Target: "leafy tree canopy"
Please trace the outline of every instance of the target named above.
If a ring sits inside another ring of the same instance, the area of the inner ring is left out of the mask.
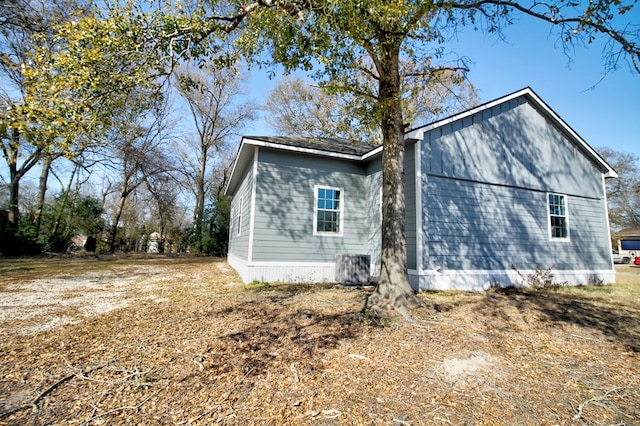
[[[3,108],[2,132],[15,131],[35,145],[48,150],[60,149],[68,153],[73,153],[90,142],[100,138],[112,124],[112,118],[133,111],[144,111],[150,108],[149,93],[159,92],[179,58],[188,55],[213,57],[220,48],[204,40],[193,41],[203,32],[202,28],[206,22],[196,9],[185,11],[173,8],[167,3],[164,8],[152,8],[132,1],[118,2],[107,2],[101,7],[94,7],[90,12],[80,9],[72,13],[69,19],[54,23],[49,32],[35,32],[30,39],[34,47],[22,60],[8,63],[23,79],[24,92],[22,102]]]

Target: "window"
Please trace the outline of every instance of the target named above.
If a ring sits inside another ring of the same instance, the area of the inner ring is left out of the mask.
[[[341,199],[343,191],[339,188],[315,186],[314,189],[315,197],[314,220],[314,235],[322,234],[335,235],[339,236],[342,235],[342,212],[343,200]]]
[[[241,235],[241,225],[242,213],[243,197],[240,197],[240,199],[236,210],[237,216],[236,214],[236,219],[237,235]]]
[[[552,194],[548,194],[550,237],[553,240],[569,240],[569,235],[568,219],[566,198],[564,195]]]

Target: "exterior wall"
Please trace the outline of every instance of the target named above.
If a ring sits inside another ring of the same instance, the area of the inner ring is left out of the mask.
[[[357,163],[276,151],[261,148],[259,153],[252,260],[256,262],[282,262],[293,263],[300,262],[331,263],[335,261],[336,254],[367,254],[369,233],[366,226],[370,205],[367,195],[367,179],[364,167]],[[314,185],[342,188],[341,194],[343,205],[343,236],[313,234],[314,205]]]
[[[406,146],[404,167],[405,165],[405,225],[408,269],[417,269],[416,239],[417,234],[416,221],[416,183],[415,178],[416,174],[415,165],[415,155],[414,142]]]
[[[266,282],[284,282],[293,283],[300,282],[304,283],[315,282],[335,282],[335,263],[293,262],[251,262],[229,255],[228,262],[238,273],[245,284],[255,281]]]
[[[601,174],[595,165],[579,152],[579,148],[564,137],[562,133],[521,97],[434,130],[425,136],[427,145],[423,170],[435,175],[494,184],[571,194],[579,196],[602,198],[604,196]]]
[[[380,274],[381,252],[381,225],[382,215],[381,204],[382,190],[381,192],[382,178],[381,161],[378,159],[368,163],[366,168],[367,182],[367,196],[370,201],[367,211],[368,237],[366,245],[368,251],[364,254],[369,254],[371,262],[371,274],[373,280],[377,280]]]
[[[421,155],[423,215],[422,252],[419,276],[414,278],[414,285],[424,288],[456,288],[477,289],[495,285],[517,284],[519,273],[530,273],[537,268],[551,268],[556,280],[574,284],[600,281],[611,282],[614,276],[608,246],[608,226],[601,173],[553,126],[520,98],[425,134]],[[567,197],[570,241],[550,240],[547,198],[548,192],[563,194]]]
[[[549,267],[557,282],[580,284],[615,281],[615,272],[611,260],[602,164],[595,164],[549,120],[526,101],[526,97],[519,97],[430,130],[418,144],[408,143],[405,156],[406,222],[408,266],[411,285],[416,289],[447,289],[482,290],[494,286],[520,285],[526,275]],[[381,236],[381,158],[374,156],[362,162],[292,152],[260,146],[255,148],[256,160],[248,169],[233,195],[229,261],[245,282],[262,281],[312,282],[334,281],[335,255],[340,254],[370,254],[372,278],[379,276]],[[314,235],[314,189],[316,185],[342,189],[343,215],[343,236]],[[569,238],[563,241],[550,239],[547,193],[564,194],[567,203]],[[242,199],[242,230],[238,236],[235,221]]]
[[[245,174],[237,191],[233,196],[231,206],[231,211],[228,254],[231,256],[239,259],[248,260],[249,256],[250,227],[252,210],[251,199],[253,184],[253,169],[249,167]],[[238,235],[238,213],[241,210],[240,232]]]
[[[368,251],[362,253],[370,255],[372,280],[376,281],[380,275],[381,257],[381,231],[382,213],[381,208],[382,166],[381,159],[377,158],[369,162],[366,166],[368,207],[367,221],[369,232],[366,246]],[[416,189],[415,178],[416,174],[415,155],[415,144],[411,143],[406,146],[405,163],[405,211],[407,246],[408,268],[413,269],[417,268],[416,243]]]

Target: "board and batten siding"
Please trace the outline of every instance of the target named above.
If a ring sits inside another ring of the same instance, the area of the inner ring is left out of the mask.
[[[577,284],[576,280],[606,280],[613,276],[605,272],[611,268],[610,256],[603,241],[607,241],[608,230],[601,172],[562,132],[522,98],[517,98],[463,119],[430,131],[424,136],[421,154],[423,217],[421,269],[429,272],[419,286],[430,288],[448,287],[483,288],[496,284],[508,285],[519,279],[516,270],[529,273],[537,268],[551,268],[559,280]],[[566,195],[569,218],[569,241],[550,240],[547,197],[548,192]],[[475,274],[479,283],[465,283]],[[458,271],[447,278],[446,271]]]
[[[602,200],[567,196],[570,241],[555,241],[550,238],[547,209],[547,193],[518,188],[511,188],[431,176],[423,191],[429,194],[425,208],[428,212],[429,227],[424,233],[424,244],[430,248],[428,255],[422,258],[424,269],[499,270],[527,270],[551,267],[555,270],[563,270],[580,269],[607,269],[610,262],[599,248],[608,237],[599,212],[604,210]]]
[[[367,195],[367,177],[363,165],[353,162],[337,160],[323,157],[289,153],[261,147],[259,156],[255,210],[252,260],[256,262],[305,262],[334,263],[336,254],[366,254],[369,235],[368,227],[362,225],[367,223],[370,205]],[[343,205],[343,230],[341,236],[329,235],[314,235],[313,228],[314,220],[314,189],[316,185],[342,189],[341,198]]]
[[[433,130],[426,135],[428,147],[428,162],[422,166],[430,174],[494,184],[556,192],[588,197],[603,197],[602,175],[596,166],[580,152],[580,148],[565,137],[562,132],[521,97]]]

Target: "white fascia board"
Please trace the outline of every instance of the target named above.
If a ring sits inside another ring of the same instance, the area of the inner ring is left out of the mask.
[[[432,130],[452,123],[507,102],[520,97],[525,96],[537,106],[545,115],[551,119],[585,151],[589,157],[594,160],[607,170],[603,175],[608,178],[619,177],[614,169],[610,166],[563,120],[530,88],[527,87],[518,91],[495,100],[444,119],[410,131],[405,134],[405,139],[423,140],[424,134]]]
[[[376,148],[368,152],[362,156],[361,155],[361,160],[365,160],[378,154],[382,152],[383,150],[383,146],[381,145]]]
[[[526,94],[535,102],[537,106],[544,110],[544,113],[561,127],[565,133],[569,135],[588,155],[590,157],[606,169],[606,172],[602,174],[607,178],[614,178],[619,177],[617,173],[596,151],[592,149],[590,145],[583,139],[557,114],[534,92],[528,88]]]
[[[226,186],[224,190],[224,195],[229,195],[230,189],[235,189],[235,185],[237,180],[240,178],[236,176],[236,170],[238,167],[241,160],[245,160],[247,156],[246,152],[247,148],[245,144],[245,138],[242,138],[241,143],[235,158],[232,167],[229,181]],[[249,153],[253,153],[252,149]]]
[[[250,139],[246,139],[247,143],[257,146],[265,147],[280,150],[296,152],[335,158],[358,161],[362,160],[363,156],[350,154],[338,153],[315,149],[292,146]]]
[[[237,154],[233,164],[230,176],[231,177],[224,191],[225,195],[229,195],[230,190],[234,190],[239,178],[236,174],[237,169],[246,163],[248,165],[249,161],[248,159],[253,152],[253,147],[264,147],[278,150],[315,155],[332,158],[354,161],[363,161],[381,152],[382,145],[362,155],[347,154],[308,148],[299,147],[279,144],[243,137]]]
[[[405,134],[405,139],[423,140],[424,134],[434,129],[447,125],[488,109],[521,96],[528,93],[533,93],[528,87],[519,91],[474,108],[464,111],[460,113],[444,119],[410,131]]]
[[[231,177],[224,191],[225,195],[229,195],[229,191],[234,189],[239,178],[236,174],[236,170],[244,163],[249,163],[248,157],[253,153],[253,147],[262,147],[285,151],[315,155],[332,158],[354,161],[362,161],[382,151],[382,146],[374,149],[363,155],[346,154],[316,149],[306,148],[273,143],[259,140],[243,137],[237,154],[233,164],[230,176]]]

